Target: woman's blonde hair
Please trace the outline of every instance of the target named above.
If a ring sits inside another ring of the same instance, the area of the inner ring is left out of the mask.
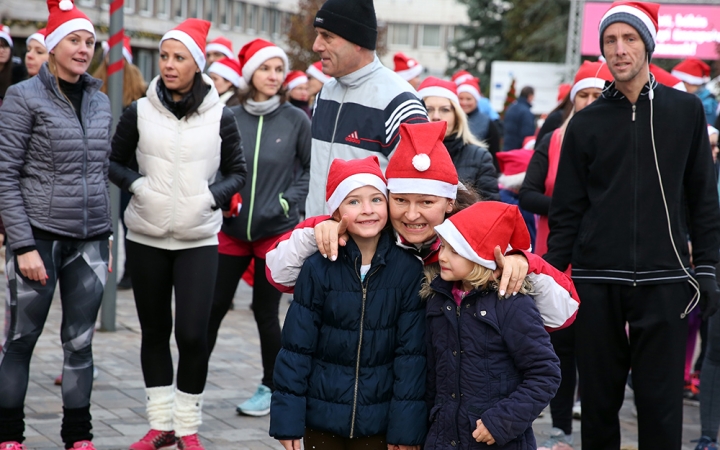
[[[60,86],[59,81],[59,72],[58,72],[56,59],[54,53],[49,53],[48,64],[48,69],[50,73],[54,76],[55,80],[55,84],[58,90],[68,102],[72,105],[69,99]]]
[[[455,124],[452,133],[457,135],[462,140],[465,145],[470,144],[476,145],[483,148],[487,148],[487,145],[482,141],[472,134],[468,123],[468,119],[466,113],[462,109],[459,104],[452,100],[450,100],[453,107],[455,118]]]
[[[147,86],[139,69],[128,61],[124,61],[123,88],[123,108],[127,107],[133,102],[144,96],[147,90]],[[107,94],[107,62],[104,57],[100,64],[92,76],[99,79],[103,82],[101,92]]]

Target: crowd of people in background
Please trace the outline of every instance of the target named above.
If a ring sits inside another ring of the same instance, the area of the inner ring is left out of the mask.
[[[720,296],[715,268],[720,267],[720,210],[717,155],[720,115],[717,99],[708,88],[711,66],[691,57],[667,72],[651,62],[658,30],[658,4],[627,1],[613,2],[599,24],[601,59],[582,63],[572,82],[560,87],[557,106],[539,124],[533,111],[535,88],[526,85],[502,115],[493,109],[472,71],[458,70],[448,80],[428,75],[421,62],[400,51],[389,69],[376,56],[378,25],[372,0],[327,0],[316,14],[313,50],[320,60],[306,67],[291,67],[287,54],[277,43],[254,38],[235,53],[233,42],[222,36],[208,41],[211,23],[191,17],[165,33],[159,42],[158,75],[147,83],[133,60],[130,37],[123,38],[123,113],[113,134],[108,90],[109,44],[98,43],[94,24],[71,0],[48,0],[48,25],[27,37],[24,61],[15,56],[9,27],[0,27],[0,230],[8,288],[0,360],[0,449],[22,450],[31,357],[59,284],[63,318],[60,334],[63,351],[61,436],[66,448],[93,448],[91,395],[94,377],[92,337],[111,262],[113,242],[109,182],[119,186],[126,258],[118,289],[132,289],[141,330],[140,351],[149,432],[127,447],[133,450],[204,449],[199,433],[210,358],[241,279],[252,286],[251,307],[259,335],[262,372],[255,394],[235,408],[240,415],[270,416],[270,433],[285,450],[359,448],[408,450],[484,446],[546,450],[573,450],[573,420],[579,418],[584,449],[620,449],[619,413],[627,383],[634,391],[640,448],[681,448],[683,398],[700,402],[702,432],[695,450],[716,450],[720,418]],[[536,443],[531,424],[548,405],[553,426],[545,441]],[[279,309],[282,292],[295,293],[282,328]],[[173,333],[180,357],[174,365],[169,344]]]

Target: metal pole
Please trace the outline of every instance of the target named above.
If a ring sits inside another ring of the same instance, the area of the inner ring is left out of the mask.
[[[113,0],[110,5],[110,29],[108,43],[110,47],[109,55],[108,76],[108,93],[111,104],[113,119],[113,134],[122,112],[123,106],[122,102],[123,96],[124,57],[122,53],[124,32],[124,23],[123,10],[124,0]],[[117,240],[112,247],[113,271],[109,274],[103,297],[101,315],[101,331],[116,331],[117,270],[118,265],[117,250]],[[120,192],[118,187],[110,183],[110,196],[113,231],[115,237],[119,237],[119,220]]]

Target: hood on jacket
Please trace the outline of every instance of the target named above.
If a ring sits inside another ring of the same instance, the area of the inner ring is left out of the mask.
[[[192,91],[188,93],[179,101],[173,101],[171,93],[166,87],[159,74],[153,79],[148,87],[146,94],[152,105],[161,111],[180,120],[184,117],[191,106],[189,103]],[[208,110],[220,101],[218,93],[210,77],[206,74],[202,74],[202,80],[205,85],[207,90],[203,101],[196,111],[202,113]]]

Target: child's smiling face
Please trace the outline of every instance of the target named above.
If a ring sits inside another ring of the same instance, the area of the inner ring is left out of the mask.
[[[386,225],[388,217],[388,207],[386,198],[380,191],[371,186],[363,186],[350,192],[332,216],[339,221],[343,216],[347,216],[349,222],[347,231],[352,235],[363,238],[371,238],[379,235],[382,230]]]

